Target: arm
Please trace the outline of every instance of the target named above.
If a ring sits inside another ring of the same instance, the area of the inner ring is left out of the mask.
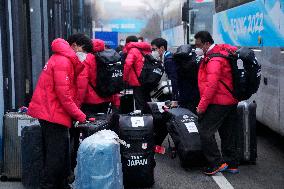
[[[129,74],[131,69],[134,69],[133,66],[136,60],[136,57],[134,53],[133,54],[133,50],[130,50],[126,58],[124,68],[123,79],[124,81],[128,81]]]
[[[54,67],[53,74],[55,89],[56,96],[57,96],[61,104],[64,109],[72,118],[81,122],[85,122],[86,116],[78,107],[75,103],[72,97],[72,88],[70,78],[70,74],[72,67],[71,63],[62,61]]]
[[[221,62],[216,60],[215,61],[213,57],[207,64],[207,79],[206,77],[207,82],[206,87],[202,96],[201,95],[201,99],[197,108],[198,113],[204,113],[214,97],[215,93],[217,92],[219,80],[220,80],[221,72]]]
[[[88,74],[89,76],[89,68],[86,64],[86,66],[82,72],[78,75],[77,80],[77,87],[78,91],[77,94],[78,106],[80,107],[83,102],[87,92],[89,79]]]

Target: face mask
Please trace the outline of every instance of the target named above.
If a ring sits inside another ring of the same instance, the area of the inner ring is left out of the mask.
[[[200,48],[196,48],[195,51],[196,55],[199,56],[203,56],[204,54],[203,50]]]
[[[152,53],[151,53],[153,57],[157,60],[160,60],[160,56],[158,51],[152,51]]]
[[[121,46],[125,46],[125,41],[123,40],[121,40],[120,43]]]
[[[87,57],[87,53],[81,52],[77,52],[76,54],[78,58],[81,62],[85,61],[86,57]]]

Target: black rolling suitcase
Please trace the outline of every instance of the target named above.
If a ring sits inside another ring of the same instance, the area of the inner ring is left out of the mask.
[[[32,126],[27,126],[22,129],[21,134],[22,135],[21,142],[22,165],[22,184],[28,189],[38,189],[40,186],[40,179],[41,173],[43,166],[43,160],[42,139],[42,131],[40,125],[30,125]]]
[[[257,155],[257,147],[256,126],[256,108],[257,106],[255,102],[247,103],[249,102],[243,101],[238,104],[238,113],[239,123],[237,129],[237,146],[240,162],[241,163],[255,164],[256,163]]]
[[[128,187],[151,187],[154,183],[154,169],[155,165],[154,152],[153,122],[152,115],[131,114],[133,115],[119,115],[119,138],[125,141],[128,147],[121,145],[121,155],[124,185]]]
[[[205,158],[202,151],[200,137],[198,132],[197,123],[198,125],[198,120],[197,116],[187,109],[183,108],[173,108],[168,110],[169,115],[171,115],[170,121],[167,124],[168,131],[175,145],[181,164],[181,166],[186,168],[189,167],[193,167],[197,166],[204,165],[205,161]]]
[[[85,123],[83,123],[76,125],[76,129],[78,129],[80,133],[81,136],[79,137],[82,139],[84,139],[101,130],[107,129],[111,129],[110,125],[110,121],[108,119],[107,114],[94,114],[93,116],[94,120],[89,121]]]

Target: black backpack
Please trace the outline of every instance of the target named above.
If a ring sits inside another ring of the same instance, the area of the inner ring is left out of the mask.
[[[134,68],[133,68],[136,75],[142,87],[143,86],[150,91],[152,90],[156,87],[157,87],[159,83],[164,72],[164,68],[161,61],[160,61],[156,59],[150,54],[145,54],[141,51],[143,50],[137,49],[140,51],[144,58],[144,62],[142,70],[140,75],[139,77],[135,70]]]
[[[246,47],[242,47],[236,51],[232,51],[231,49],[226,49],[229,54],[227,56],[220,54],[213,54],[209,56],[209,58],[218,57],[222,57],[228,59],[232,69],[233,86],[233,90],[230,89],[227,84],[226,84],[222,81],[220,81],[226,88],[236,99],[240,101],[249,99],[258,90],[261,78],[261,66],[258,62],[253,51],[250,49]]]
[[[196,54],[190,45],[180,45],[182,46],[178,47],[176,53],[174,53],[173,57],[176,64],[178,77],[179,76],[181,79],[185,79],[196,82],[197,84],[198,67],[197,58]]]
[[[114,50],[112,49],[108,49],[106,50],[101,52],[95,53],[97,68],[96,88],[91,85],[99,96],[102,97],[108,97],[118,93],[123,90],[123,67],[121,63],[121,59],[120,55]]]

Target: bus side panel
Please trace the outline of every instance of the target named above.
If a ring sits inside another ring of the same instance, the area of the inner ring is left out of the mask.
[[[257,101],[257,119],[261,122],[277,132],[284,135],[284,115],[280,115],[284,110],[284,67],[283,62],[284,50],[283,46],[284,42],[284,22],[282,18],[284,17],[284,1],[275,1],[255,0],[230,9],[224,8],[224,11],[216,13],[213,18],[213,36],[216,43],[225,43],[237,46],[246,46],[252,48],[262,66],[262,78],[259,90],[251,99]]]

